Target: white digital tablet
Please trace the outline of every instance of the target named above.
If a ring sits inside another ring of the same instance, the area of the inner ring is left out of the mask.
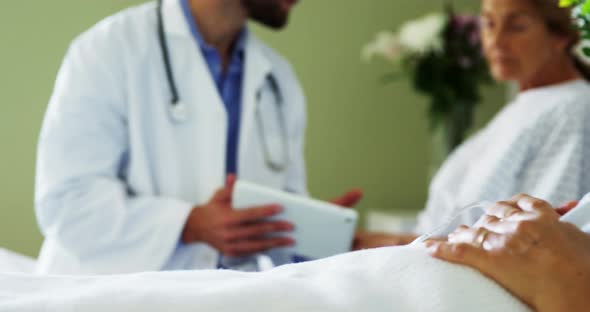
[[[283,212],[273,218],[289,221],[294,224],[295,230],[287,234],[295,240],[295,252],[297,256],[312,259],[317,259],[332,256],[350,251],[356,227],[358,216],[356,211],[325,202],[269,188],[244,181],[237,181],[234,187],[233,196],[233,204],[235,209],[242,209],[255,206],[271,204],[279,204],[284,208]]]

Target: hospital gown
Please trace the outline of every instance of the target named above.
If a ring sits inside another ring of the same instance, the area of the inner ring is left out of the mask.
[[[507,199],[518,193],[526,193],[546,200],[555,205],[581,198],[590,188],[590,136],[590,85],[581,79],[565,83],[531,90],[520,93],[515,100],[504,108],[485,128],[463,144],[448,158],[432,181],[426,208],[419,218],[417,233],[423,233],[433,231],[446,219],[456,214],[463,207],[479,201],[495,201]],[[481,209],[471,211],[463,215],[440,234],[447,234],[461,223],[471,225],[484,213]]]

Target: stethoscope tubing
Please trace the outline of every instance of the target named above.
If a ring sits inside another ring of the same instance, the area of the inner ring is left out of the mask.
[[[273,92],[278,109],[277,112],[282,138],[282,151],[284,156],[282,162],[278,162],[272,159],[264,127],[260,110],[261,91],[260,89],[256,95],[257,106],[256,111],[256,116],[258,123],[259,135],[263,149],[265,161],[268,167],[273,171],[278,172],[285,171],[290,161],[289,156],[288,135],[286,127],[286,120],[283,105],[284,101],[278,84],[274,75],[269,73],[266,78]],[[170,116],[177,122],[182,122],[186,120],[186,111],[181,102],[176,82],[175,81],[171,63],[170,54],[165,34],[165,29],[163,17],[163,0],[157,0],[157,33],[167,82],[171,96],[170,103]]]
[[[173,75],[170,58],[168,46],[166,42],[165,29],[163,18],[163,0],[158,0],[157,4],[158,34],[162,58],[164,65],[165,72],[171,95],[171,105],[174,106],[178,105],[179,99],[178,91]]]

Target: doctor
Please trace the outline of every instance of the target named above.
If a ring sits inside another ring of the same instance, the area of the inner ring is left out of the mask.
[[[245,26],[249,17],[276,30],[284,26],[295,0],[162,0],[126,10],[102,21],[73,42],[60,69],[40,137],[36,181],[36,211],[39,225],[46,239],[41,251],[38,270],[42,273],[99,274],[162,270],[233,268],[257,271],[261,257],[253,256],[263,252],[276,264],[292,262],[287,247],[295,243],[291,239],[271,234],[289,232],[294,227],[287,221],[260,221],[281,211],[277,205],[256,207],[240,212],[231,209],[231,194],[234,177],[301,194],[307,194],[303,154],[305,120],[305,100],[299,84],[288,62],[256,38]],[[360,199],[361,193],[352,191],[334,201],[350,207]]]

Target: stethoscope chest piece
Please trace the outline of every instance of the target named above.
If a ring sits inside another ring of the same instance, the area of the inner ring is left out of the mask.
[[[188,119],[188,114],[186,106],[181,102],[177,102],[177,103],[169,105],[168,107],[169,109],[169,113],[170,117],[174,122],[179,123],[183,123],[187,121]]]

